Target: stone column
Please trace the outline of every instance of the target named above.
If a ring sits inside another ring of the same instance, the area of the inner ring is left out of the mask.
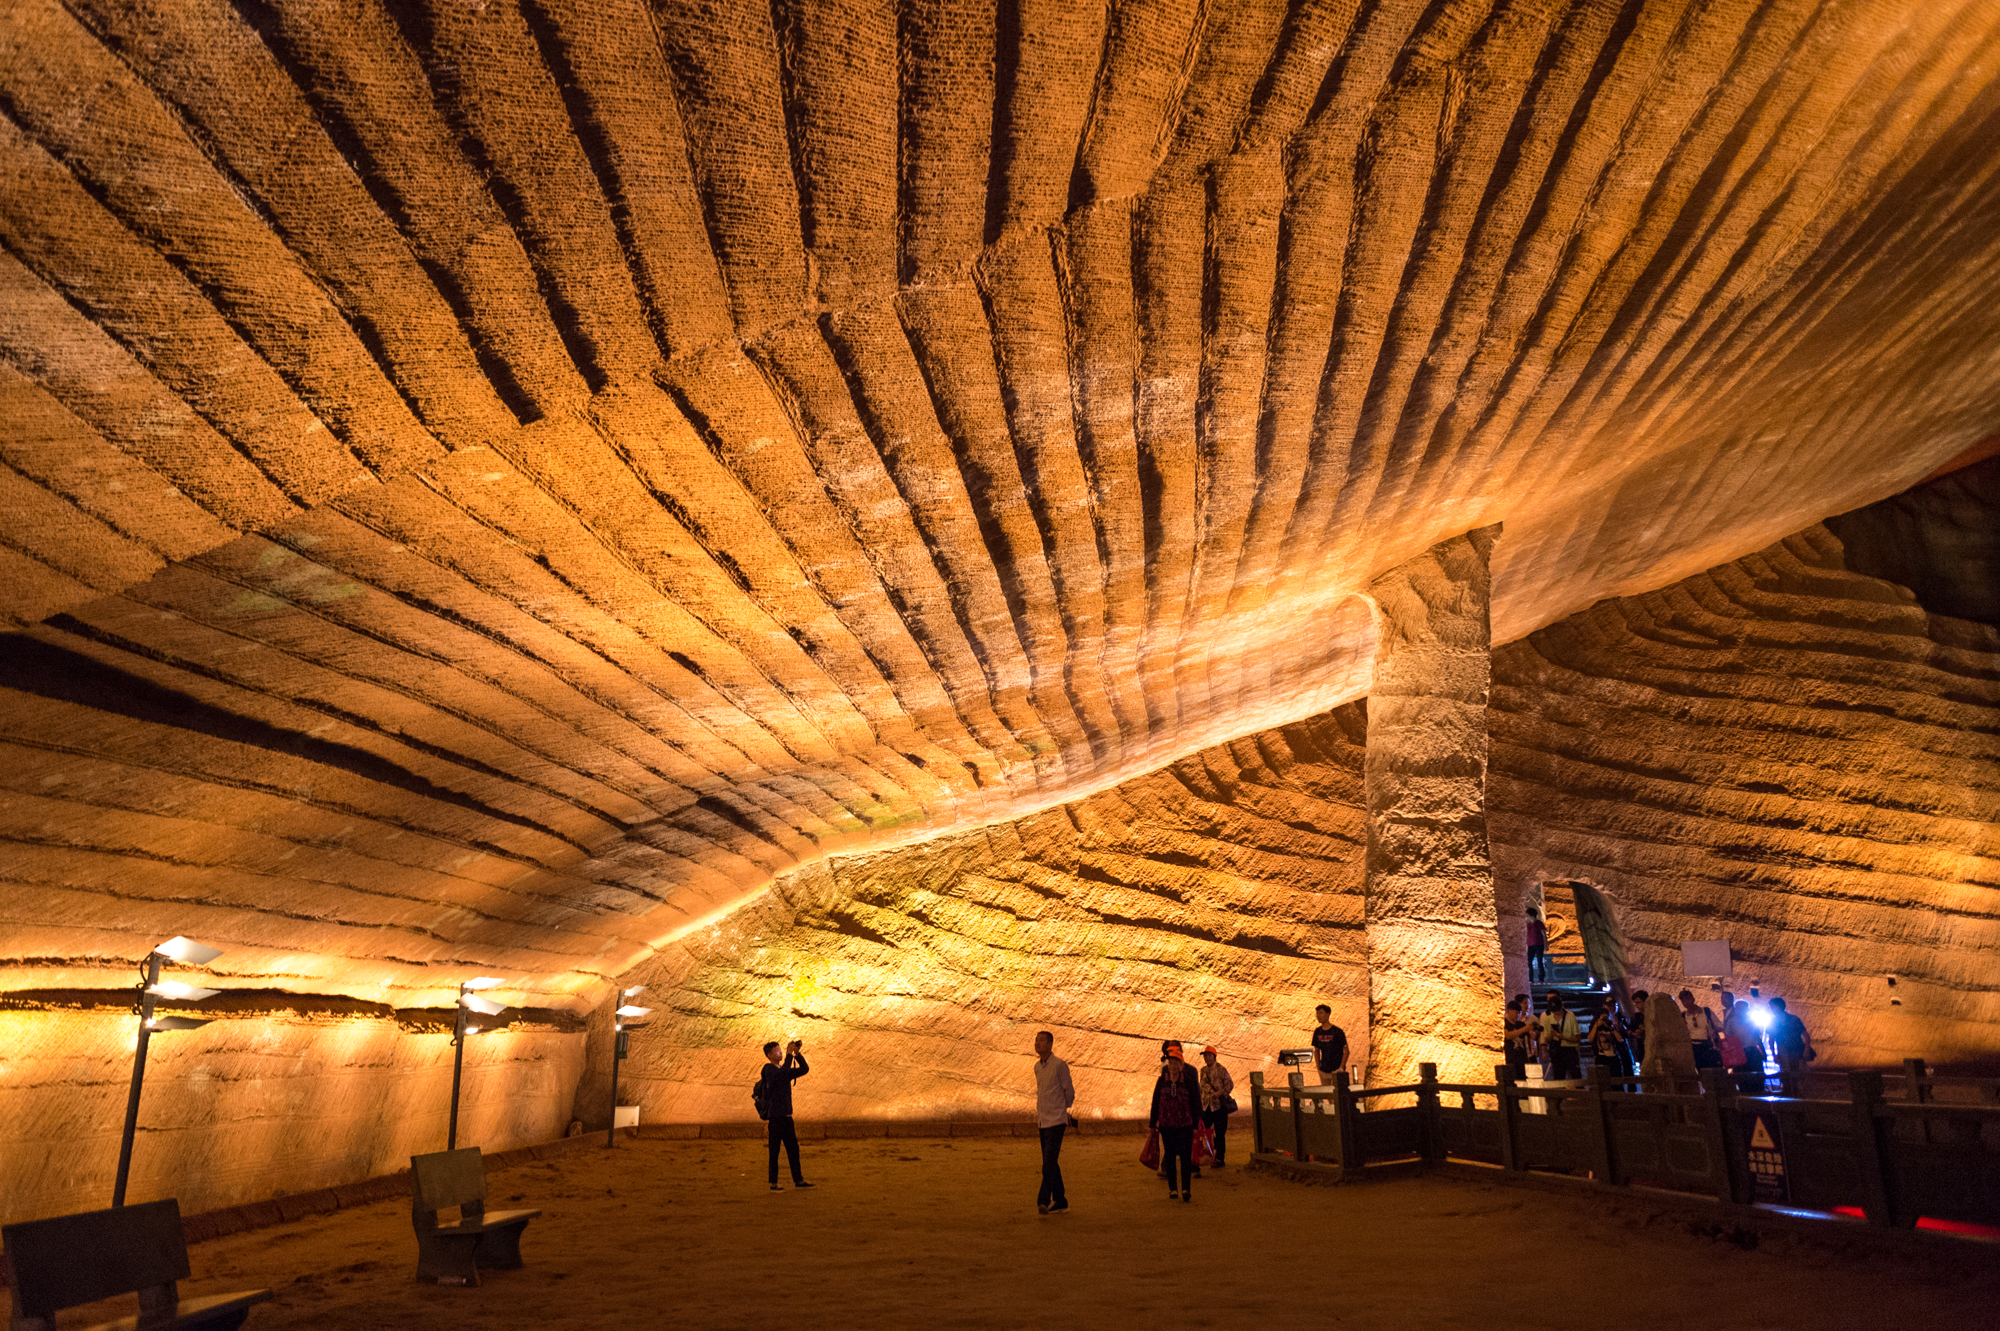
[[[1364,775],[1367,806],[1366,929],[1370,975],[1370,1086],[1416,1083],[1419,1062],[1435,1062],[1445,1082],[1489,1082],[1500,1056],[1503,973],[1484,806],[1488,743],[1486,713],[1490,680],[1489,555],[1501,531],[1497,524],[1450,539],[1375,579],[1368,590],[1377,607],[1376,675],[1369,697]]]

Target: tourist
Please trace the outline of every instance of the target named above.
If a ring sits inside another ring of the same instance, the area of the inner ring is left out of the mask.
[[[1594,1065],[1601,1077],[1611,1078],[1629,1075],[1625,1062],[1621,1024],[1615,999],[1607,998],[1593,1020],[1590,1033],[1590,1042]]]
[[[1225,1168],[1226,1140],[1230,1114],[1235,1107],[1232,1076],[1218,1060],[1218,1051],[1211,1045],[1202,1050],[1203,1065],[1198,1076],[1201,1098],[1202,1122],[1210,1128],[1213,1138],[1213,1166],[1218,1169]]]
[[[760,1105],[768,1119],[768,1176],[770,1191],[783,1191],[778,1181],[778,1162],[781,1143],[787,1155],[794,1187],[801,1189],[814,1187],[802,1177],[800,1153],[793,1115],[792,1083],[810,1071],[802,1053],[802,1041],[795,1039],[781,1049],[779,1041],[770,1041],[762,1048],[768,1064],[760,1072]]]
[[[1335,1085],[1336,1074],[1345,1069],[1347,1062],[1347,1038],[1343,1030],[1332,1023],[1330,1006],[1323,1004],[1316,1006],[1317,1025],[1310,1035],[1319,1085]]]
[[[1170,1198],[1190,1202],[1193,1173],[1193,1134],[1201,1115],[1201,1089],[1195,1072],[1184,1063],[1180,1044],[1169,1042],[1167,1058],[1155,1085],[1148,1125],[1160,1134],[1163,1170],[1168,1184]]]
[[[1503,1020],[1503,1053],[1506,1066],[1516,1082],[1527,1080],[1525,1070],[1534,1036],[1534,1026],[1527,1013],[1528,1001],[1526,995],[1517,995],[1508,1003]]]
[[[1779,1067],[1781,1093],[1788,1097],[1797,1097],[1801,1092],[1801,1075],[1806,1063],[1816,1058],[1816,1052],[1811,1043],[1808,1031],[1801,1019],[1789,1012],[1784,998],[1772,998],[1769,1003],[1773,1016],[1769,1030],[1770,1043]]]
[[[1712,1011],[1706,1007],[1698,1005],[1691,990],[1683,988],[1679,993],[1678,1000],[1697,1069],[1722,1067],[1722,1060],[1715,1041],[1720,1028]]]
[[[1646,1047],[1645,1021],[1648,991],[1638,990],[1631,995],[1628,1018],[1625,1023],[1625,1036],[1629,1063],[1636,1073],[1643,1065]]]
[[[1042,1173],[1037,1202],[1039,1213],[1065,1212],[1068,1208],[1059,1158],[1066,1127],[1075,1121],[1071,1112],[1075,1097],[1072,1077],[1067,1062],[1053,1056],[1053,1034],[1042,1030],[1033,1039],[1036,1061],[1034,1068],[1037,1091],[1037,1120],[1041,1149]]]
[[[1731,991],[1723,991],[1720,996],[1722,1007],[1721,1030],[1717,1043],[1722,1065],[1729,1073],[1737,1090],[1746,1094],[1762,1094],[1764,1090],[1764,1056],[1759,1033],[1751,1019],[1748,1004],[1739,1002]]]
[[[1527,952],[1530,982],[1546,982],[1547,970],[1546,949],[1548,938],[1547,928],[1538,909],[1530,908],[1527,913],[1528,929],[1528,945]]]
[[[1696,1067],[1684,1017],[1672,998],[1664,993],[1648,995],[1644,1012],[1645,1035],[1641,1074],[1653,1083],[1647,1088],[1674,1093],[1687,1091],[1696,1079]]]
[[[1557,1081],[1581,1079],[1579,1026],[1575,1015],[1567,1011],[1561,994],[1551,994],[1548,1000],[1548,1010],[1542,1020],[1542,1039],[1549,1061],[1547,1079]]]

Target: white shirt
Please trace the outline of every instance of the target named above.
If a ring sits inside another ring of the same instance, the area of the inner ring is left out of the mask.
[[[1068,1064],[1052,1054],[1048,1058],[1035,1060],[1034,1069],[1037,1086],[1037,1126],[1044,1128],[1066,1124],[1069,1108],[1074,1104],[1075,1094]]]

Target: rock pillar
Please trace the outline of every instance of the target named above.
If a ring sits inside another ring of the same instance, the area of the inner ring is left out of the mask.
[[[1489,1081],[1500,1054],[1503,973],[1485,815],[1488,692],[1490,682],[1489,555],[1501,531],[1498,524],[1452,538],[1377,578],[1369,589],[1378,609],[1376,671],[1369,699],[1364,777],[1367,807],[1366,930],[1370,976],[1369,1085],[1415,1083],[1420,1062],[1436,1062],[1442,1081]]]

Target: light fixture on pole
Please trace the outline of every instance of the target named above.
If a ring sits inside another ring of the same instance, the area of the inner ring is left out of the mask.
[[[619,1063],[628,1056],[628,1029],[645,1024],[641,1019],[650,1014],[651,1008],[632,1005],[627,1001],[644,992],[647,986],[639,985],[622,990],[619,995],[620,1003],[614,1012],[614,1048],[611,1091],[611,1124],[607,1132],[607,1148],[615,1148],[618,1104],[617,1092]]]
[[[161,968],[167,960],[187,965],[204,965],[221,955],[223,951],[178,935],[155,946],[141,965],[142,978],[135,1010],[140,1017],[135,1056],[114,1187],[113,1207],[124,1206],[150,1038],[155,1031],[188,1030],[207,1024],[205,1019],[155,1015],[156,1004],[162,998],[180,1002],[195,1002],[211,997],[221,991],[161,979]]]
[[[478,992],[504,984],[506,980],[496,977],[478,977],[461,983],[457,1000],[452,1044],[454,1048],[454,1072],[447,1149],[455,1149],[459,1111],[464,1041],[467,1037],[490,1032],[490,1028],[469,1022],[469,1015],[496,1016],[506,1010],[506,1005],[480,997]]]

